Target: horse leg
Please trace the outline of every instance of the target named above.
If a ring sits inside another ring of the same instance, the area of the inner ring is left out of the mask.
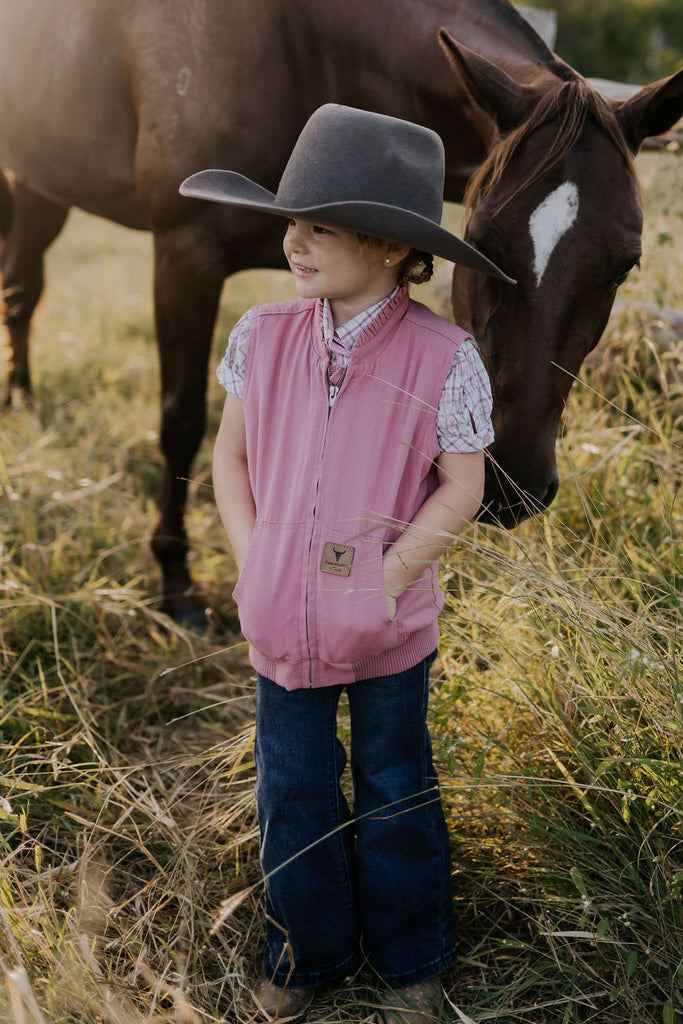
[[[197,626],[206,624],[204,605],[193,587],[187,564],[188,544],[184,519],[189,474],[206,428],[206,395],[208,359],[225,269],[207,258],[207,239],[190,225],[168,232],[155,232],[155,313],[161,377],[161,418],[160,443],[165,460],[159,500],[159,516],[153,532],[152,548],[162,571],[162,609],[176,619]]]
[[[0,253],[0,273],[3,285],[3,316],[9,338],[8,361],[8,388],[4,405],[11,405],[13,393],[20,393],[26,402],[30,402],[32,395],[29,361],[29,335],[32,316],[44,287],[44,253],[63,227],[69,208],[47,199],[18,183],[11,194],[11,208],[4,206],[7,214],[3,248]]]

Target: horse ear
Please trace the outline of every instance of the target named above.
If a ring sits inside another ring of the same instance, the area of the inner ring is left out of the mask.
[[[669,78],[661,80],[643,88],[632,97],[620,103],[614,110],[621,124],[632,152],[637,153],[643,141],[647,138],[665,133],[674,126],[683,115],[683,69]]]
[[[446,29],[442,28],[439,34],[441,44],[451,65],[460,79],[467,94],[474,105],[480,107],[493,118],[501,131],[512,129],[523,122],[538,99],[538,93],[534,86],[520,83],[513,78],[503,69],[461,43],[455,41]]]

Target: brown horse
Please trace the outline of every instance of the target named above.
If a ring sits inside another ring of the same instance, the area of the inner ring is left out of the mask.
[[[223,278],[245,267],[282,267],[280,232],[270,219],[180,198],[178,182],[198,168],[224,165],[274,188],[301,127],[314,108],[329,100],[369,108],[429,125],[444,138],[447,160],[446,199],[458,201],[499,134],[505,138],[527,122],[545,89],[557,97],[575,74],[554,56],[505,0],[302,0],[295,6],[280,0],[196,0],[170,5],[164,0],[71,0],[65,5],[44,4],[43,0],[0,0],[0,164],[12,172],[11,191],[0,181],[0,227],[6,242],[0,258],[10,343],[10,389],[30,393],[27,332],[43,283],[43,253],[61,229],[71,205],[153,233],[155,264],[154,295],[161,374],[161,444],[166,460],[153,546],[162,568],[165,609],[186,617],[196,604],[186,563],[184,516],[187,476],[205,429],[206,368]],[[511,156],[500,179],[496,167],[469,223],[472,241],[522,279],[519,288],[490,289],[475,275],[456,285],[457,313],[464,322],[460,299],[467,289],[485,352],[495,354],[487,335],[498,322],[516,324],[490,367],[498,416],[497,459],[539,509],[554,494],[554,461],[543,467],[535,435],[556,428],[556,407],[566,394],[549,370],[569,330],[593,341],[601,332],[619,272],[638,257],[639,213],[635,181],[623,148],[591,121],[571,154],[597,148],[598,159],[585,158],[572,180],[592,218],[584,230],[571,232],[545,268],[544,286],[559,264],[572,268],[582,261],[591,236],[613,238],[614,211],[631,247],[626,254],[622,236],[607,245],[606,263],[622,262],[608,281],[603,274],[584,307],[582,275],[561,277],[561,301],[567,316],[534,322],[539,286],[524,264],[518,199],[493,215],[543,161],[546,138],[556,136],[551,109],[546,120]],[[623,123],[632,150],[644,136],[666,130],[682,113],[680,77],[643,91],[626,104],[608,106],[611,118]],[[549,194],[547,175],[537,176],[521,194],[532,212]],[[438,32],[444,23],[465,46],[458,48],[448,36],[455,76],[439,51]],[[511,502],[511,519],[518,519],[519,498],[491,497],[501,522]],[[522,425],[507,413],[516,389],[515,403],[527,395],[528,419]],[[528,449],[534,484],[517,456],[504,463],[511,444]],[[545,253],[548,216],[532,237]],[[538,356],[541,368],[535,380],[526,376]]]

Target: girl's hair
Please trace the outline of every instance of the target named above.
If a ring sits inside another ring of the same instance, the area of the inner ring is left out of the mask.
[[[428,282],[432,278],[434,267],[434,255],[412,248],[399,267],[398,283],[419,284]],[[361,244],[380,246],[384,244],[382,239],[373,236],[358,232],[358,237]]]
[[[399,281],[403,283],[421,284],[429,281],[433,275],[434,263],[434,258],[432,254],[426,253],[412,248],[410,252],[403,262],[400,268]]]

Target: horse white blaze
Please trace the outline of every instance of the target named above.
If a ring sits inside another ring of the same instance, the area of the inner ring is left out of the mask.
[[[579,207],[579,192],[574,182],[564,182],[544,199],[531,215],[529,222],[529,231],[532,239],[534,251],[534,268],[537,283],[539,287],[551,256],[561,239],[573,224],[577,216]]]

